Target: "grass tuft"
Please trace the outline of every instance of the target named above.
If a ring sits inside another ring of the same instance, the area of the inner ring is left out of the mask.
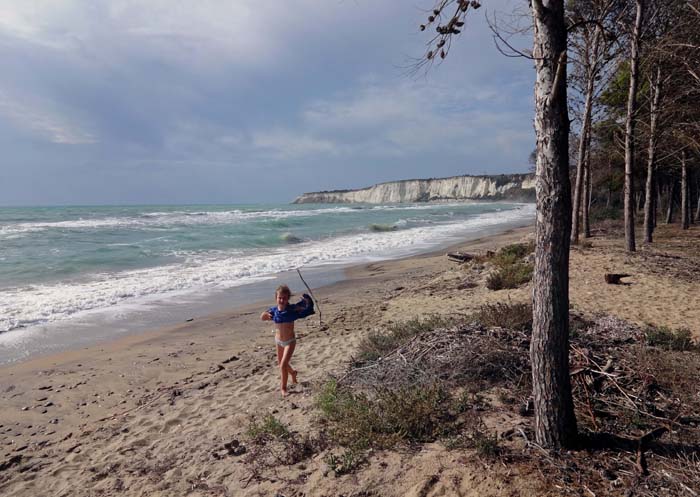
[[[674,331],[666,327],[657,327],[649,326],[645,331],[646,344],[650,346],[660,347],[666,350],[683,351],[692,350],[694,346],[692,338],[692,334],[689,329],[681,328]]]
[[[289,429],[271,414],[267,414],[259,423],[255,418],[251,419],[247,432],[249,438],[258,443],[262,443],[269,440],[286,438],[289,437]]]

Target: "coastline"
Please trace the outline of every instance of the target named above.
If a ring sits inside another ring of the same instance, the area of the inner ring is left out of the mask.
[[[346,279],[314,290],[327,328],[319,326],[317,314],[296,325],[299,342],[293,363],[300,372],[300,383],[286,400],[280,397],[270,328],[258,319],[270,299],[113,342],[0,367],[0,463],[9,465],[0,475],[0,492],[9,496],[44,495],[228,495],[223,491],[211,493],[202,489],[226,488],[229,495],[275,495],[296,480],[295,489],[308,495],[333,495],[360,485],[385,489],[382,495],[412,495],[411,489],[429,479],[439,465],[457,469],[471,478],[470,486],[477,490],[498,481],[499,471],[483,476],[483,467],[467,467],[439,444],[430,444],[417,454],[382,453],[360,474],[336,478],[324,477],[322,458],[279,470],[279,477],[245,485],[250,470],[237,458],[214,455],[227,442],[245,439],[250,419],[272,413],[299,434],[313,429],[315,388],[331,374],[341,374],[362,339],[372,331],[384,329],[389,324],[429,314],[465,314],[487,303],[528,301],[531,287],[491,292],[480,286],[463,289],[464,281],[481,282],[484,275],[447,260],[444,249],[407,258],[356,265],[346,270]],[[633,321],[675,326],[676,321],[700,327],[700,310],[692,305],[700,284],[691,280],[677,282],[673,292],[663,295],[668,275],[643,270],[652,253],[631,258],[618,251],[618,239],[593,239],[593,248],[572,249],[572,305],[576,310],[594,314],[608,312]],[[532,226],[453,245],[449,249],[480,253],[531,237]],[[601,273],[616,268],[634,274],[630,286],[604,285]],[[294,292],[303,293],[302,284],[294,282]],[[691,328],[695,337],[700,336],[700,328]],[[688,238],[691,248],[697,240]]]
[[[51,356],[62,353],[120,342],[130,343],[141,335],[145,336],[175,328],[194,319],[199,320],[232,312],[238,309],[264,302],[280,282],[300,282],[294,270],[264,276],[255,281],[223,290],[209,290],[201,294],[171,295],[158,296],[151,304],[135,303],[132,309],[109,308],[87,311],[72,318],[8,331],[0,334],[0,368],[44,356]],[[372,262],[394,260],[427,256],[445,251],[464,242],[494,236],[512,229],[533,224],[534,220],[516,220],[501,224],[481,226],[458,241],[443,242],[427,250],[419,248],[405,249],[396,254],[388,253],[358,261],[317,265],[301,268],[312,287],[321,288],[345,279],[353,267]]]

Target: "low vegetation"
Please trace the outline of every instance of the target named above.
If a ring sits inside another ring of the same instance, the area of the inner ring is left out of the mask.
[[[515,330],[528,331],[532,331],[532,305],[524,303],[501,303],[489,304],[482,306],[475,316],[476,320],[485,326],[490,327],[495,327],[506,328]]]
[[[681,351],[691,350],[694,346],[692,338],[692,334],[690,330],[685,328],[681,328],[676,330],[672,330],[666,327],[657,327],[649,326],[645,331],[645,338],[647,345],[659,347],[666,350]]]
[[[545,476],[547,488],[557,485],[564,495],[576,495],[582,483],[597,495],[608,495],[611,488],[634,488],[640,480],[640,471],[648,471],[643,481],[648,495],[673,495],[659,490],[689,488],[700,483],[695,469],[700,469],[695,456],[700,439],[697,415],[700,409],[696,383],[700,375],[700,355],[695,353],[686,331],[650,327],[645,330],[615,318],[601,316],[592,321],[572,313],[570,357],[573,393],[584,451],[572,451],[550,458],[531,445],[532,429],[523,417],[531,416],[529,348],[531,308],[525,304],[502,303],[483,306],[473,317],[451,323],[438,317],[397,324],[382,334],[377,334],[362,346],[380,354],[352,364],[344,376],[326,381],[317,396],[316,403],[330,450],[323,459],[335,476],[354,471],[366,461],[372,448],[416,447],[423,443],[441,441],[449,450],[468,451],[486,461],[496,458],[503,464],[518,464],[518,470]],[[636,451],[644,434],[647,456]],[[498,419],[499,432],[489,427],[488,420]],[[518,429],[504,430],[506,418]]]
[[[448,318],[438,315],[428,315],[427,317],[403,322],[391,325],[383,332],[371,332],[361,343],[359,347],[357,362],[363,362],[374,361],[396,349],[400,345],[409,339],[424,332],[439,328],[447,327],[455,323],[455,318]]]
[[[503,247],[498,252],[490,254],[480,259],[493,265],[496,269],[487,277],[486,286],[492,290],[496,290],[517,288],[531,280],[533,271],[533,264],[525,260],[534,250],[534,244],[527,244],[519,243]]]

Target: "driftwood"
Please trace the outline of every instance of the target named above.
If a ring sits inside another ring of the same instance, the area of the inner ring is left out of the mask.
[[[631,276],[632,275],[627,274],[611,273],[607,273],[604,275],[606,283],[619,285],[620,284],[628,284],[630,283],[622,282],[621,279],[623,278]]]
[[[474,257],[474,255],[462,252],[450,252],[452,253],[447,253],[447,257],[450,261],[455,262],[463,263],[472,260]]]

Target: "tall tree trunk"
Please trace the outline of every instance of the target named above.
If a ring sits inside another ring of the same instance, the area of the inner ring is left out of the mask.
[[[568,314],[569,300],[569,256],[572,207],[568,163],[568,145],[569,125],[566,90],[567,29],[565,21],[563,0],[532,0],[531,5],[534,24],[534,51],[536,72],[535,95],[535,127],[537,143],[536,182],[537,212],[536,233],[535,268],[533,279],[533,328],[530,351],[532,368],[535,421],[535,440],[545,448],[571,447],[575,444],[577,433],[568,364],[569,344]]]
[[[632,252],[636,251],[634,224],[634,190],[633,179],[635,144],[634,132],[636,119],[638,66],[639,52],[639,41],[642,22],[644,5],[643,0],[636,0],[636,17],[631,42],[630,69],[630,83],[628,97],[625,137],[625,172],[624,195],[624,218],[626,247],[628,251]]]
[[[687,175],[686,152],[684,149],[681,155],[681,228],[685,230],[689,228],[689,211],[688,186]]]
[[[583,194],[583,184],[585,176],[585,167],[586,145],[588,142],[587,136],[589,132],[593,101],[594,84],[593,77],[588,76],[584,112],[578,150],[578,157],[576,179],[574,194],[572,221],[572,229],[571,240],[573,244],[577,244],[579,239],[579,222],[581,209],[582,199],[585,204],[586,198]]]
[[[613,181],[612,168],[612,161],[608,156],[608,179],[609,177],[608,186],[608,194],[606,204],[606,208],[610,208],[612,201],[612,192],[613,190],[612,185]]]
[[[697,203],[697,207],[695,213],[695,218],[699,223],[700,221],[700,177],[696,183]],[[698,176],[697,174],[696,177]]]
[[[585,156],[584,168],[585,172],[583,206],[582,212],[583,234],[584,238],[591,238],[590,223],[590,212],[592,193],[591,165],[590,154],[590,131],[588,134],[588,142],[586,148],[587,152]]]
[[[691,225],[695,224],[696,217],[694,214],[692,201],[693,197],[692,179],[694,175],[692,168],[688,172],[688,202],[689,222]],[[696,192],[696,193],[700,195],[700,192]]]
[[[676,184],[676,180],[673,178],[671,178],[671,183],[669,187],[668,202],[667,214],[666,219],[666,224],[671,224],[673,221],[673,212],[675,192]]]
[[[644,208],[644,243],[652,243],[653,239],[654,221],[654,202],[655,198],[654,191],[654,176],[656,145],[656,131],[658,116],[658,111],[661,88],[661,68],[657,65],[654,77],[653,86],[653,96],[650,109],[650,123],[647,166],[646,193],[646,200]]]

